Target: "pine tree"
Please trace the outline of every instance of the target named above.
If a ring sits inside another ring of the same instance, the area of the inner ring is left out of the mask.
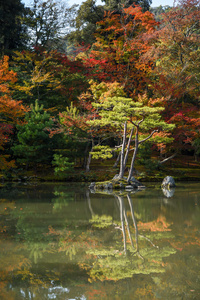
[[[25,36],[24,34],[26,30],[25,25],[24,27],[21,21],[21,20],[25,13],[25,9],[23,3],[22,5],[21,0],[1,0],[0,3],[0,56],[3,56],[5,54],[9,54],[11,50],[15,50],[20,48],[26,44],[26,41],[24,40]]]
[[[54,125],[53,121],[50,116],[47,112],[43,110],[43,106],[39,106],[38,101],[36,101],[35,106],[31,105],[31,111],[26,115],[25,119],[27,123],[23,125],[17,126],[18,132],[18,143],[12,148],[16,157],[18,157],[18,161],[21,162],[26,163],[27,165],[31,163],[35,164],[42,163],[50,163],[53,158],[53,151],[58,145],[56,142],[57,136],[50,138],[49,131]]]
[[[99,118],[88,121],[89,125],[112,128],[113,132],[117,132],[122,141],[120,148],[121,153],[119,178],[123,178],[125,170],[128,160],[128,156],[132,148],[133,153],[128,177],[126,181],[130,182],[133,173],[135,161],[138,153],[139,146],[148,140],[154,140],[154,142],[165,143],[173,141],[168,137],[160,135],[159,132],[169,131],[174,128],[174,124],[168,124],[162,119],[161,112],[165,109],[160,104],[162,103],[162,99],[148,99],[146,95],[139,95],[135,101],[131,98],[124,97],[123,87],[121,87],[118,83],[108,84],[102,82],[100,85],[94,84],[91,87],[94,97],[92,104],[97,110],[99,113]],[[99,147],[99,145],[95,154],[95,146],[93,149],[94,151],[93,156],[105,158],[105,157],[109,157],[109,150],[107,146]],[[112,150],[110,147],[110,153]]]

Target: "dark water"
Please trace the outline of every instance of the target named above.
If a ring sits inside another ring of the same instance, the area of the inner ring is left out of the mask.
[[[200,183],[181,183],[169,196],[158,187],[149,187],[145,190],[134,193],[98,194],[90,193],[87,187],[73,184],[47,184],[34,186],[28,185],[8,185],[0,188],[0,299],[42,299],[131,299],[200,299]]]

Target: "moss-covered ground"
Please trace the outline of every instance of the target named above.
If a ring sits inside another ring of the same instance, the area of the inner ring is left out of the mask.
[[[82,166],[76,165],[73,171],[68,171],[62,176],[55,176],[53,168],[51,166],[45,165],[37,166],[37,169],[33,167],[26,170],[21,167],[8,172],[1,173],[1,181],[54,181],[52,182],[61,181],[90,182],[95,181],[95,182],[111,180],[118,173],[119,169],[113,167],[115,161],[113,158],[108,160],[94,160],[91,162],[90,171],[86,172]],[[200,161],[195,161],[194,156],[180,155],[162,165],[158,167],[149,164],[149,168],[136,162],[135,169],[136,167],[136,172],[132,175],[136,178],[141,182],[144,181],[154,182],[158,182],[162,181],[165,176],[169,175],[174,177],[175,181],[200,181]],[[128,169],[125,173],[126,177],[128,174]]]

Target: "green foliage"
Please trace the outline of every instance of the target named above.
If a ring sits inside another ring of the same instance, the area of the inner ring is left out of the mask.
[[[13,85],[14,99],[18,99],[29,105],[35,103],[35,99],[38,99],[45,109],[51,109],[55,114],[64,110],[72,102],[78,102],[78,96],[85,90],[88,85],[86,81],[85,74],[86,69],[80,61],[72,61],[65,55],[56,51],[47,51],[43,48],[39,48],[34,51],[24,51],[22,52],[16,51],[13,60],[13,69],[18,75],[18,79],[17,84]]]
[[[85,0],[80,6],[77,12],[77,15],[75,19],[75,26],[76,30],[71,32],[68,36],[68,37],[73,43],[77,43],[80,44],[83,42],[86,44],[91,44],[95,41],[94,34],[95,31],[97,26],[97,22],[103,19],[104,11],[104,9],[102,5],[96,5],[96,0]]]
[[[25,9],[23,4],[22,4],[20,0],[8,0],[6,1],[1,1],[0,4],[0,56],[1,56],[5,54],[10,54],[11,51],[22,48],[23,46],[25,49],[26,42],[27,42],[25,34],[26,30],[21,21],[25,13]]]
[[[199,155],[200,153],[200,138],[198,138],[194,140],[192,144],[195,150],[195,155]]]
[[[55,188],[55,189],[53,201],[53,208],[54,212],[62,211],[64,208],[68,206],[70,202],[74,201],[74,197],[73,193],[64,191],[58,187]]]
[[[73,169],[73,163],[68,161],[70,160],[66,157],[62,157],[64,156],[58,154],[54,154],[54,161],[53,159],[52,164],[56,166],[54,169],[55,174],[59,176],[60,177],[64,177],[66,175],[66,171],[72,171]]]
[[[116,0],[102,0],[102,2],[105,2],[105,5],[97,5],[96,0],[87,0],[82,2],[77,12],[76,18],[72,24],[76,29],[68,34],[68,37],[71,42],[80,44],[82,43],[92,45],[95,41],[95,32],[98,27],[98,22],[104,19],[104,11],[113,11],[116,13],[122,13],[122,7],[128,7],[132,5],[136,4],[142,7],[143,11],[149,10],[152,0],[124,0],[120,1]]]
[[[14,154],[19,162],[23,162],[27,164],[30,163],[51,163],[53,155],[53,151],[57,148],[62,139],[60,135],[56,135],[50,139],[49,132],[54,126],[54,123],[50,116],[47,112],[43,110],[43,106],[39,106],[38,101],[35,101],[35,106],[31,105],[31,111],[26,115],[25,119],[27,123],[22,125],[17,125],[18,132],[17,136],[19,141],[12,148]]]
[[[99,113],[99,118],[92,120],[87,121],[89,124],[95,126],[107,126],[113,130],[118,132],[119,136],[123,136],[123,126],[126,121],[129,130],[134,127],[139,127],[140,134],[141,136],[140,140],[146,138],[155,128],[157,132],[163,130],[169,131],[174,128],[174,124],[168,124],[164,121],[162,119],[161,113],[164,109],[164,107],[151,105],[152,99],[148,99],[146,95],[140,96],[139,95],[135,102],[132,98],[125,98],[123,88],[118,83],[108,84],[102,82],[100,85],[92,84],[91,87],[94,96],[94,100],[92,103],[93,107],[95,107]],[[157,136],[157,142],[162,142],[166,143],[171,141],[173,139],[165,137]],[[105,149],[108,153],[108,148],[99,148],[97,153],[99,158],[102,151],[102,158],[105,154]],[[153,140],[154,136],[150,139]]]
[[[112,156],[112,149],[108,146],[98,145],[94,147],[93,146],[93,151],[89,153],[91,153],[93,158],[96,159],[101,158],[105,159],[112,158],[113,154]]]
[[[101,228],[105,228],[110,226],[113,225],[113,218],[111,216],[105,215],[100,216],[98,215],[93,215],[91,220],[90,221],[94,227]]]
[[[143,144],[140,147],[138,154],[138,159],[137,161],[139,165],[143,165],[147,171],[147,173],[150,173],[155,170],[158,169],[159,165],[159,161],[158,160],[154,160],[151,158],[152,154],[152,143],[149,143],[147,142]]]
[[[62,49],[64,45],[63,39],[66,34],[68,30],[67,28],[69,24],[70,20],[70,16],[69,12],[72,13],[73,9],[68,9],[65,3],[61,1],[58,2],[53,0],[43,1],[45,0],[34,0],[31,6],[27,11],[27,14],[24,22],[27,27],[29,31],[29,47],[36,46],[41,46],[50,49]]]
[[[152,2],[152,0],[120,0],[122,1],[116,0],[104,0],[105,4],[106,3],[105,7],[107,10],[120,12],[122,8],[123,7],[127,7],[131,6],[135,4],[138,5],[143,8],[143,11],[145,11],[149,10],[150,6],[150,5]]]
[[[112,247],[111,248],[93,249],[87,251],[88,254],[94,255],[97,259],[94,264],[90,272],[90,275],[94,281],[98,279],[102,281],[107,280],[112,280],[114,281],[126,278],[131,278],[135,274],[143,274],[160,273],[164,273],[165,269],[162,265],[163,258],[176,253],[176,250],[171,247],[165,247],[162,249],[157,249],[148,247],[141,250],[139,254],[128,246],[130,253],[129,255],[125,255],[125,253],[119,251]]]
[[[122,125],[125,121],[129,121],[128,125],[131,129],[136,123],[141,121],[140,130],[144,132],[148,132],[153,129],[158,127],[163,130],[172,130],[175,126],[167,123],[161,119],[161,113],[165,108],[160,106],[154,107],[150,104],[151,99],[149,99],[149,103],[146,95],[140,96],[134,102],[134,99],[125,97],[123,91],[123,87],[116,83],[110,84],[102,83],[98,85],[94,83],[91,87],[92,91],[94,95],[94,100],[92,104],[97,110],[98,108],[100,118],[93,120],[88,121],[89,124],[103,126],[108,125],[113,128],[118,129],[123,129]]]

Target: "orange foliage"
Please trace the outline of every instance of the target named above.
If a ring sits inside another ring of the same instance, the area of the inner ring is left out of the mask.
[[[105,13],[104,19],[98,23],[98,28],[96,34],[96,43],[93,44],[89,57],[84,60],[86,64],[92,71],[91,75],[101,81],[113,82],[117,81],[122,85],[124,85],[126,91],[131,96],[139,92],[143,92],[144,90],[146,79],[151,71],[151,64],[140,62],[139,57],[148,50],[149,46],[146,38],[146,34],[150,34],[155,29],[158,24],[155,19],[152,13],[148,12],[143,13],[142,8],[136,5],[136,6],[124,9],[120,15],[113,12],[109,12]]]
[[[17,80],[17,74],[11,70],[9,70],[9,60],[8,56],[4,56],[2,60],[0,60],[0,149],[3,149],[3,146],[9,141],[11,136],[13,132],[13,129],[15,125],[20,123],[27,110],[28,109],[23,106],[21,101],[17,101],[12,99],[12,94],[10,89],[10,85],[14,84]],[[14,167],[14,161],[8,162],[6,157],[1,157],[0,161],[0,165],[1,169]]]
[[[140,221],[138,224],[138,229],[141,230],[149,230],[153,232],[158,232],[171,231],[171,229],[169,228],[172,224],[167,222],[165,217],[163,216],[159,216],[157,219],[157,220],[151,222],[145,223],[144,223]]]
[[[17,74],[15,73],[11,70],[9,70],[9,62],[8,64],[9,58],[5,55],[1,61],[0,59],[0,106],[1,122],[5,120],[5,123],[10,123],[15,124],[20,122],[20,118],[24,116],[24,115],[27,110],[22,104],[22,101],[17,101],[12,99],[12,93],[10,89],[10,84],[16,83],[17,79]]]

